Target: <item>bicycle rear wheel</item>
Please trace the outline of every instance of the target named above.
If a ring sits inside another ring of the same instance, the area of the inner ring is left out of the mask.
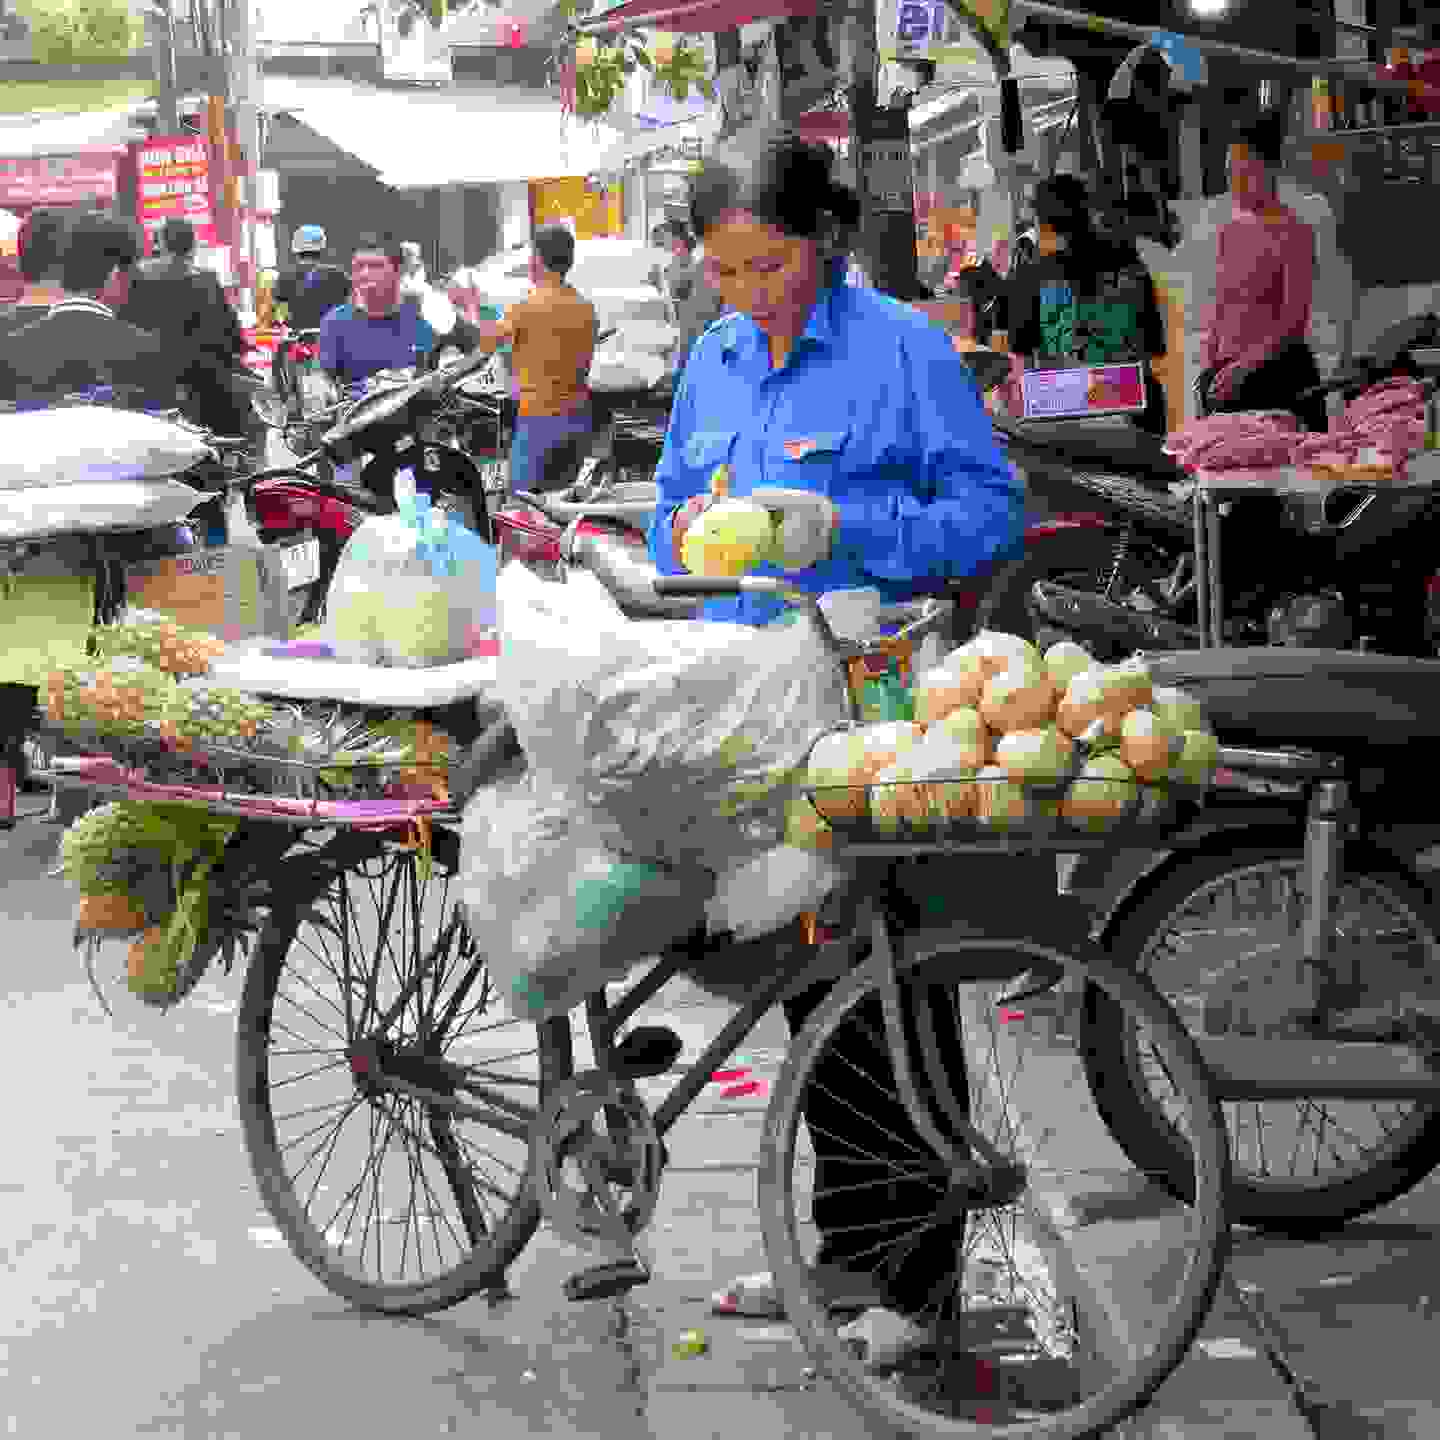
[[[292,1251],[330,1290],[358,1307],[399,1315],[440,1311],[499,1281],[537,1229],[540,1209],[528,1183],[529,1127],[505,1133],[425,1099],[369,1083],[371,1068],[453,1096],[468,1079],[524,1110],[537,1111],[551,1087],[571,1074],[571,1034],[567,1018],[532,1027],[499,1013],[496,988],[468,933],[458,901],[458,835],[437,828],[429,878],[413,851],[348,835],[316,854],[289,857],[272,883],[272,909],[246,976],[237,1032],[237,1077],[243,1134],[262,1201]],[[374,1050],[380,1018],[421,970],[425,976]]]
[[[812,1276],[817,1235],[803,1191],[820,1173],[800,1136],[800,1121],[823,1056],[831,1057],[865,1041],[856,1013],[879,992],[872,971],[864,966],[837,984],[794,1042],[774,1092],[760,1156],[760,1207],[767,1252],[789,1315],[818,1365],[868,1420],[890,1433],[958,1440],[1075,1440],[1100,1434],[1140,1409],[1186,1354],[1210,1309],[1229,1246],[1224,1203],[1230,1173],[1223,1119],[1194,1043],[1153,985],[1097,959],[1084,965],[1084,978],[1105,992],[1171,1065],[1178,1111],[1190,1142],[1194,1202],[1185,1205],[1137,1173],[1109,1137],[1095,1109],[1075,1042],[1051,1035],[1022,1012],[997,1006],[1005,985],[959,982],[974,952],[1021,952],[1016,968],[1054,953],[1026,943],[958,942],[944,954],[902,961],[901,982],[958,988],[971,1122],[981,1137],[1019,1164],[1010,1184],[983,1200],[958,1188],[928,1146],[916,1150],[892,1192],[915,1197],[917,1177],[930,1184],[930,1213],[901,1215],[900,1206],[872,1187],[862,1222],[847,1228],[870,1231],[877,1263],[944,1224],[952,1272],[938,1275],[926,1305],[912,1311],[912,1334],[889,1355],[864,1354],[824,1310]],[[933,1098],[948,1085],[932,1037],[916,1067],[919,1088]],[[860,1120],[875,1077],[872,1070],[848,1097]],[[862,1159],[867,1142],[848,1126],[845,1140]]]

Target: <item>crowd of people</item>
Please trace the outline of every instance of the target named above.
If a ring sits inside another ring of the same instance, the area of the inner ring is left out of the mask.
[[[142,236],[135,225],[103,212],[42,210],[29,215],[19,235],[20,269],[25,288],[14,304],[0,311],[0,400],[18,408],[41,407],[108,386],[124,401],[155,409],[187,408],[195,420],[220,433],[239,436],[249,431],[249,409],[233,378],[243,347],[241,327],[215,275],[195,264],[195,229],[183,218],[167,221],[161,232],[162,253],[145,262]]]

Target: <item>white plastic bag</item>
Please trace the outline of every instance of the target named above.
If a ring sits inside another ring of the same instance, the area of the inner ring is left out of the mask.
[[[503,571],[497,587],[502,635],[496,694],[510,714],[531,765],[578,789],[594,812],[616,826],[633,852],[720,871],[781,842],[785,811],[813,741],[848,718],[844,679],[808,623],[764,629],[717,623],[632,621],[621,615],[595,578],[581,572],[563,586],[547,585],[513,564]]]
[[[805,912],[819,910],[824,900],[841,884],[845,873],[823,856],[789,845],[780,845],[727,871],[720,877],[714,897],[706,907],[707,924],[712,932],[728,930],[740,941],[776,932]]]
[[[461,892],[472,936],[484,954],[514,1017],[532,1021],[565,1014],[610,980],[622,978],[640,957],[654,954],[700,925],[715,881],[705,872],[681,873],[621,858],[613,848],[609,829],[585,813],[575,794],[531,772],[478,792],[466,806],[461,839]]]
[[[92,406],[68,406],[0,416],[0,491],[71,485],[94,486],[157,479],[182,473],[212,453],[201,437],[194,431],[140,412]]]
[[[454,664],[477,655],[496,632],[494,550],[447,514],[413,498],[399,514],[368,518],[350,538],[338,561],[327,601],[326,639],[340,660],[367,665],[424,668]]]
[[[150,528],[176,523],[210,497],[179,481],[170,479],[127,482],[51,485],[6,489],[0,478],[0,539],[38,538],[77,532],[124,528]]]

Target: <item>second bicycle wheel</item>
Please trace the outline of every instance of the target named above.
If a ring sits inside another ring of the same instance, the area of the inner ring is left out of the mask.
[[[531,1025],[510,1019],[465,925],[458,899],[458,835],[437,827],[429,875],[415,853],[377,839],[346,835],[316,853],[294,852],[276,868],[271,915],[246,974],[237,1034],[237,1078],[243,1131],[260,1197],[294,1253],[329,1289],[359,1307],[397,1314],[422,1314],[445,1308],[498,1281],[538,1228],[539,1208],[528,1183],[529,1127],[549,1089],[572,1073],[569,1019]],[[405,1084],[465,1101],[478,1092],[507,1122],[503,1130],[460,1115],[451,1106],[404,1092]],[[383,1018],[404,997],[392,1025]]]
[[[943,1095],[968,1091],[968,1122],[1003,1159],[984,1193],[954,1178],[912,1125],[868,1126],[871,1116],[895,1113],[898,1093],[878,1010],[878,982],[866,966],[837,983],[795,1040],[775,1089],[760,1151],[760,1203],[767,1253],[789,1315],[818,1365],[881,1433],[966,1440],[1074,1440],[1102,1434],[1141,1407],[1184,1357],[1209,1312],[1229,1248],[1224,1203],[1230,1172],[1222,1120],[1196,1047],[1152,985],[1095,958],[1083,973],[1106,992],[1170,1063],[1191,1148],[1195,1202],[1185,1205],[1138,1173],[1105,1132],[1074,1042],[1000,1000],[1006,985],[963,980],[971,956],[1001,950],[1021,955],[1016,967],[1055,956],[1029,943],[960,942],[901,971],[902,985],[956,995],[952,1035],[916,1017],[917,1082],[945,1132]],[[865,1262],[894,1276],[896,1258],[924,1256],[891,1304],[905,1315],[863,1317],[858,1331],[838,1325],[821,1304],[813,1266],[842,1252],[853,1270]]]

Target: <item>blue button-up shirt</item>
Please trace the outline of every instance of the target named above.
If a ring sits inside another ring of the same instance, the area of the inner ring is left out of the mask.
[[[999,449],[973,381],[946,333],[920,313],[872,290],[842,284],[822,289],[806,327],[783,366],[772,370],[767,339],[750,319],[731,313],[708,328],[692,351],[677,391],[657,476],[659,499],[650,538],[655,563],[664,574],[684,574],[671,540],[674,513],[687,499],[706,491],[716,465],[729,464],[736,497],[765,486],[801,489],[826,495],[837,508],[840,523],[829,559],[787,579],[811,593],[871,586],[889,603],[943,590],[944,582],[1020,552],[1024,520],[1023,486]],[[766,624],[782,607],[768,596],[707,601],[704,612],[711,620]],[[782,572],[766,565],[756,573],[775,576]]]

